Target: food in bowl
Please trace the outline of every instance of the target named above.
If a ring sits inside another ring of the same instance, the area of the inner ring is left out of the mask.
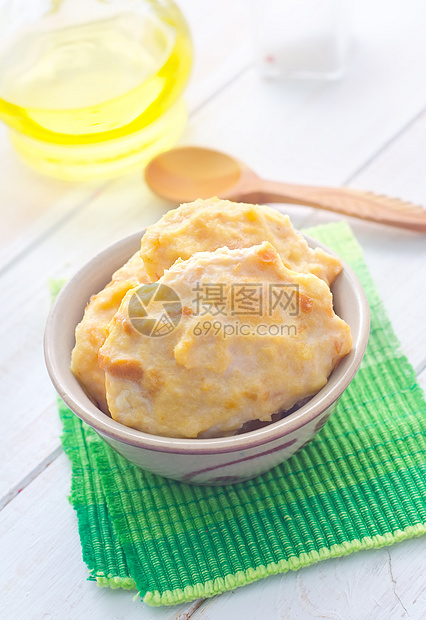
[[[126,265],[114,275],[111,283],[91,300],[76,331],[76,344],[72,354],[72,370],[94,402],[115,420],[129,427],[159,436],[190,438],[222,437],[253,428],[253,423],[273,421],[320,390],[327,382],[329,375],[351,348],[352,340],[349,326],[335,314],[329,285],[342,269],[340,260],[319,247],[311,249],[303,237],[292,228],[289,218],[268,207],[212,199],[196,201],[173,210],[148,229],[142,239],[140,256],[134,255]],[[200,293],[204,288],[208,298],[200,299]]]
[[[82,385],[87,393],[97,404],[103,412],[108,413],[105,389],[105,375],[98,362],[98,353],[108,334],[108,326],[117,311],[127,291],[143,283],[148,283],[149,279],[145,271],[143,262],[137,251],[125,264],[112,275],[111,282],[102,290],[91,298],[85,310],[83,319],[76,328],[75,335],[75,346],[72,352],[71,369]]]
[[[140,252],[147,272],[152,281],[158,280],[163,274],[165,270],[170,268],[178,258],[188,259],[197,251],[212,251],[225,246],[231,249],[250,247],[268,241],[276,248],[284,264],[292,270],[302,273],[312,273],[331,285],[341,270],[341,261],[321,248],[310,248],[303,236],[294,229],[289,218],[271,207],[227,201],[215,198],[207,200],[200,199],[168,212],[155,224],[149,227],[143,237]]]
[[[150,472],[189,483],[202,484],[223,484],[246,480],[258,475],[285,461],[314,438],[332,413],[340,396],[353,380],[365,352],[369,333],[369,307],[363,288],[351,267],[343,263],[342,272],[332,285],[333,305],[337,314],[349,324],[353,341],[351,351],[343,358],[330,375],[326,385],[306,402],[299,403],[284,415],[278,413],[273,416],[273,423],[259,423],[234,435],[217,438],[175,438],[149,434],[124,425],[102,412],[89,396],[72,372],[70,366],[71,353],[75,343],[75,327],[81,320],[89,298],[100,291],[111,278],[111,274],[118,269],[140,248],[142,232],[136,232],[130,236],[118,241],[95,256],[78,271],[60,291],[47,321],[44,342],[47,369],[58,394],[73,412],[89,425],[115,450],[133,464]],[[305,239],[311,248],[319,247],[328,252],[328,248],[304,233]]]
[[[143,329],[144,316],[132,306],[148,307],[144,303],[145,289],[150,295],[152,288],[142,286],[128,292],[109,327],[109,334],[100,350],[99,359],[106,376],[107,400],[112,417],[123,424],[152,434],[173,437],[219,437],[235,433],[246,423],[254,420],[269,421],[275,412],[288,410],[296,403],[316,393],[324,386],[331,371],[351,349],[352,341],[349,326],[334,313],[330,289],[324,281],[311,274],[300,274],[285,267],[276,249],[268,241],[257,246],[232,250],[225,247],[212,252],[198,252],[186,261],[178,260],[157,282],[166,293],[169,287],[179,297],[179,303],[164,296],[150,313],[150,320],[160,321],[168,303],[172,306],[168,312],[178,314],[178,322],[165,337],[148,337]],[[210,303],[205,312],[200,312],[197,294],[213,284],[221,295],[222,305]],[[293,303],[289,303],[289,292],[293,295]],[[234,312],[246,309],[241,315]]]

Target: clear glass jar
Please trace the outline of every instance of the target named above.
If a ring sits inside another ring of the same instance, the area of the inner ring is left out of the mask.
[[[188,27],[182,14],[172,0],[0,0],[0,116],[10,127],[13,144],[24,159],[37,170],[52,176],[76,180],[116,176],[143,165],[159,152],[173,146],[183,130],[186,120],[186,109],[181,96],[189,75],[192,62],[192,48]]]

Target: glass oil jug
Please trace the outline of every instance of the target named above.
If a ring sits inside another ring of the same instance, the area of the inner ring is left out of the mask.
[[[180,10],[172,0],[0,0],[0,116],[10,127],[13,144],[22,157],[32,166],[45,174],[66,179],[79,180],[113,177],[142,166],[160,151],[171,147],[178,140],[186,121],[186,110],[181,96],[189,76],[192,60],[192,48],[188,26]]]

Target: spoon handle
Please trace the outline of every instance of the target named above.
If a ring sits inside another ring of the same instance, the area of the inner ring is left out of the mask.
[[[259,180],[259,184],[254,193],[258,202],[284,202],[295,204],[301,204],[331,211],[371,221],[426,233],[426,209],[398,199],[348,188],[332,188],[295,185],[265,180]]]

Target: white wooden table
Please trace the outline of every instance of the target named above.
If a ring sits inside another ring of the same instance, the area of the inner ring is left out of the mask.
[[[262,620],[266,618],[376,620],[426,617],[425,570],[426,538],[409,541],[391,547],[324,562],[301,571],[272,577],[210,600],[169,608],[151,609],[124,591],[103,589],[86,580],[88,572],[82,560],[75,513],[68,503],[70,466],[60,447],[55,395],[44,367],[42,348],[43,328],[49,308],[48,278],[68,277],[98,250],[156,220],[169,206],[150,194],[139,173],[109,182],[78,186],[43,178],[26,168],[13,153],[4,127],[0,128],[0,294],[1,466],[0,487],[1,509],[0,618],[8,620],[71,619],[172,619],[215,620],[240,617]],[[403,4],[402,0],[357,0],[352,9],[352,36],[347,75],[339,82],[269,82],[261,80],[254,66],[247,0],[205,2],[181,0],[180,4],[191,24],[197,56],[187,95],[190,118],[181,144],[199,144],[221,149],[237,156],[267,178],[314,184],[347,185],[398,196],[426,206],[426,7],[421,0]],[[399,339],[422,385],[426,387],[426,238],[416,234],[351,220]],[[296,227],[336,220],[334,216],[302,207],[288,208]]]

